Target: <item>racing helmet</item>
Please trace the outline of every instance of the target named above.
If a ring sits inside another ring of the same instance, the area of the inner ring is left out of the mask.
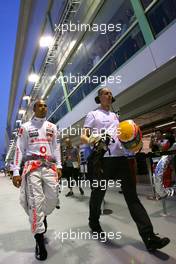
[[[118,132],[118,137],[124,148],[131,152],[135,152],[134,153],[138,152],[142,149],[143,145],[142,140],[142,133],[138,125],[132,120],[126,120],[121,122],[120,121],[118,128],[119,134]]]

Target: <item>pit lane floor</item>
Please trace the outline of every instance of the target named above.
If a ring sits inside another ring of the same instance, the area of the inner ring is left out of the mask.
[[[141,200],[148,212],[155,228],[155,232],[163,236],[167,236],[171,239],[171,243],[161,250],[158,250],[154,255],[148,253],[138,233],[135,225],[130,216],[122,194],[119,194],[117,190],[108,191],[105,198],[106,202],[106,209],[112,209],[113,213],[109,215],[102,215],[101,220],[103,229],[108,234],[110,239],[106,242],[99,242],[96,238],[89,235],[89,227],[87,226],[88,210],[88,205],[90,190],[85,188],[85,196],[80,196],[78,188],[74,188],[74,196],[65,198],[65,194],[69,189],[64,189],[60,195],[61,203],[61,209],[54,211],[52,215],[48,217],[48,224],[49,226],[47,234],[48,244],[46,245],[48,252],[48,259],[42,263],[59,264],[122,264],[148,264],[163,263],[167,264],[176,263],[176,199],[172,198],[167,201],[168,216],[161,216],[162,212],[161,202],[149,200],[143,195],[139,196]],[[29,228],[28,218],[19,203],[19,190],[14,187],[9,177],[0,174],[0,264],[30,264],[41,263],[35,259],[34,252],[34,240]]]

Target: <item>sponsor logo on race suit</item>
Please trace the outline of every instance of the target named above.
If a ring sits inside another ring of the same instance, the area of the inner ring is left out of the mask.
[[[28,131],[29,135],[29,137],[38,137],[39,135],[38,129],[32,129]]]
[[[48,138],[52,138],[54,134],[54,130],[49,128],[46,128],[46,137]]]

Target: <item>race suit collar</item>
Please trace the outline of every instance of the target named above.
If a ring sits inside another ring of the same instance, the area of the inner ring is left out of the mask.
[[[103,112],[108,113],[110,112],[110,110],[102,109],[104,108],[100,107],[98,109]]]
[[[35,117],[34,116],[33,121],[42,122],[46,121],[46,116],[45,118],[41,118]]]

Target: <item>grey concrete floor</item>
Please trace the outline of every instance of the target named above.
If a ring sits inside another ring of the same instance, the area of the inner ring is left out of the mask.
[[[112,190],[107,192],[105,198],[106,202],[105,209],[112,209],[113,213],[109,215],[102,215],[101,220],[103,229],[111,235],[110,239],[106,242],[102,242],[90,237],[87,224],[88,212],[88,205],[90,190],[86,188],[84,196],[80,196],[78,189],[74,188],[74,197],[65,198],[66,189],[63,190],[60,196],[61,202],[61,210],[56,210],[48,218],[48,224],[49,226],[47,234],[48,244],[47,243],[48,259],[43,263],[58,264],[115,264],[138,264],[148,264],[161,263],[170,264],[176,263],[176,200],[173,198],[167,201],[168,216],[162,217],[162,209],[161,202],[149,200],[143,195],[139,196],[150,216],[156,233],[160,233],[161,236],[167,236],[171,239],[171,243],[161,250],[157,251],[154,255],[148,253],[138,233],[135,225],[130,216],[122,194],[120,194],[116,191]],[[11,180],[0,173],[0,264],[23,264],[41,263],[34,258],[34,240],[29,228],[28,218],[19,203],[19,190],[13,187]],[[67,235],[69,239],[62,239],[62,237]],[[121,239],[119,236],[116,232],[121,232]],[[74,231],[75,238],[71,235]],[[114,234],[114,239],[111,238]]]

